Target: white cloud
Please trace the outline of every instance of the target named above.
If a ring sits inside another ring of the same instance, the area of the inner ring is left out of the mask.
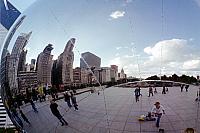
[[[138,63],[137,61],[137,57],[133,55],[131,51],[130,50],[130,54],[125,47],[121,47],[119,55],[109,62],[112,64],[115,64],[119,66],[119,68],[125,67],[125,72],[129,75],[135,76],[139,77],[137,64],[139,64],[140,69],[142,77],[146,77],[152,75],[159,74],[161,68],[162,74],[170,75],[175,73],[179,75],[184,74],[190,74],[190,75],[194,74],[194,75],[198,72],[200,72],[200,57],[199,48],[194,46],[190,40],[189,38],[188,40],[182,39],[169,39],[171,40],[166,40],[160,41],[156,43],[153,45],[145,47],[143,50],[144,53],[140,53],[139,51],[134,51],[141,54],[143,56],[138,57]],[[162,48],[162,63],[161,60],[161,46]]]
[[[111,13],[110,16],[112,19],[116,19],[124,16],[125,15],[125,11],[115,11]]]
[[[122,48],[121,46],[117,47],[116,46],[116,50],[118,50]]]
[[[190,50],[190,48],[188,44],[188,41],[183,39],[170,39],[172,40],[167,40],[161,41],[157,43],[152,47],[148,47],[144,48],[144,52],[149,55],[151,60],[160,61],[162,58],[162,62],[167,62],[180,61],[188,57],[189,52],[191,52],[192,51],[187,52],[187,50]]]
[[[188,70],[195,70],[200,69],[200,60],[187,60],[189,61],[185,61],[183,64],[183,69]]]

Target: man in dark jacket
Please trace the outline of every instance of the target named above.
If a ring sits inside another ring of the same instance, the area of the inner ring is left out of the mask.
[[[62,124],[62,127],[64,125],[68,125],[68,124],[62,116],[57,108],[58,106],[57,102],[56,104],[52,99],[50,102],[51,103],[50,106],[51,111],[53,114],[55,116],[59,119]]]

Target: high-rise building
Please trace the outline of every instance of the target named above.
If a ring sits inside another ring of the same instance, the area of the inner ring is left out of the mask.
[[[31,59],[31,64],[35,65],[36,61],[36,59]]]
[[[30,66],[30,71],[35,71],[35,67],[36,61],[35,59],[31,59],[31,64],[29,64]]]
[[[18,68],[18,72],[21,71],[25,71],[25,66],[26,60],[27,50],[22,50],[22,51],[19,58]]]
[[[101,64],[101,58],[92,53],[88,52],[84,52],[86,53],[82,53],[81,56],[82,58],[80,60],[80,68],[92,68],[90,67],[100,68]]]
[[[111,75],[110,71],[111,73],[111,68],[109,67],[103,67],[101,68],[102,70],[101,75],[102,83],[109,82],[111,81]]]
[[[5,55],[6,57],[8,47],[13,36],[18,28],[23,22],[26,16],[24,14],[23,16],[19,18],[13,27],[10,31],[5,40],[4,47],[2,51],[2,57],[1,57],[2,59]],[[4,20],[2,19],[0,19],[0,20]]]
[[[58,58],[57,63],[57,69],[59,70],[57,70],[60,80],[58,81],[62,81],[62,84],[66,86],[68,86],[72,84],[73,82],[73,66],[74,56],[73,49],[75,42],[75,38],[71,38],[67,43],[63,53],[62,52]]]
[[[36,67],[37,75],[38,84],[39,83],[43,84],[41,85],[47,85],[45,84],[51,85],[51,73],[53,62],[52,60],[53,56],[52,54],[51,56],[51,52],[53,49],[52,44],[48,44],[43,51],[44,52],[42,52],[38,55]]]
[[[3,84],[4,83],[8,83],[9,81],[8,76],[9,66],[10,54],[8,51],[5,57],[4,55],[4,58],[1,59],[1,77],[0,75],[1,79],[1,83]]]
[[[18,85],[20,89],[20,92],[24,93],[27,88],[30,90],[31,88],[32,87],[37,85],[37,72],[35,71],[21,71],[19,72],[18,73]]]
[[[111,80],[113,81],[117,81],[118,79],[118,66],[116,65],[111,65],[111,70],[112,68],[111,75]]]
[[[11,53],[9,63],[9,70],[8,74],[9,82],[10,87],[13,92],[16,93],[18,92],[17,76],[18,70],[19,62],[23,60],[24,59],[20,59],[20,57],[23,52],[24,48],[27,44],[30,37],[32,33],[32,32],[27,33],[29,34],[23,33],[19,36],[17,38]]]
[[[74,86],[80,86],[81,84],[81,68],[79,67],[75,67],[77,68],[73,69],[73,82]]]
[[[88,77],[89,73],[87,69],[81,69],[81,84],[88,84],[89,82],[88,81]]]

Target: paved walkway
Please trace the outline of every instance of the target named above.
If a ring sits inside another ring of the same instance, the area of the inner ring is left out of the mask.
[[[64,133],[62,132],[71,133],[131,133],[129,132],[138,133],[154,133],[159,131],[155,126],[155,122],[148,121],[146,122],[139,122],[137,119],[139,115],[146,114],[150,111],[153,105],[156,101],[160,101],[166,110],[166,114],[161,118],[161,123],[160,128],[164,128],[167,133],[181,133],[184,129],[189,127],[194,128],[200,133],[200,117],[198,122],[197,119],[197,110],[198,104],[194,100],[196,97],[197,87],[191,86],[190,85],[189,92],[180,92],[180,87],[175,87],[169,88],[169,93],[161,95],[161,88],[157,88],[159,94],[155,94],[153,97],[148,97],[148,90],[143,87],[141,92],[144,96],[140,97],[140,101],[136,103],[134,95],[133,96],[134,89],[128,88],[121,88],[115,87],[107,88],[104,92],[106,101],[107,111],[106,113],[105,108],[103,92],[99,95],[95,93],[91,94],[89,93],[85,93],[77,96],[79,103],[79,111],[75,111],[72,109],[68,109],[67,105],[63,99],[58,101],[60,111],[63,115],[65,119],[69,122],[69,126],[62,126],[57,119],[51,113],[49,106],[49,102],[37,103],[36,106],[38,107],[39,113],[34,113],[29,106],[24,107],[24,111],[31,122],[33,126],[28,126],[28,124],[24,124],[26,130],[30,133]]]

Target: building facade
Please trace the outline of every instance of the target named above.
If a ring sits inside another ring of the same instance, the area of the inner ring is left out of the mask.
[[[19,58],[18,69],[17,71],[19,72],[20,71],[25,71],[25,67],[26,61],[27,50],[25,50],[23,49],[21,53]]]
[[[31,87],[36,86],[38,82],[37,81],[37,72],[33,71],[21,71],[19,72],[18,73],[18,83],[20,90],[20,92],[25,93],[26,89],[26,88],[31,89]]]
[[[75,42],[75,38],[71,38],[67,43],[63,53],[58,57],[57,64],[57,68],[55,69],[58,69],[59,78],[61,78],[62,84],[65,86],[71,86],[69,85],[73,84],[73,66],[74,56],[73,49]]]
[[[53,62],[52,60],[53,56],[52,54],[51,56],[51,52],[53,49],[52,44],[48,44],[43,51],[44,52],[42,52],[38,55],[36,67],[37,75],[37,79],[38,83],[41,83],[43,85],[47,85],[45,84],[51,85],[51,73]]]
[[[81,68],[79,67],[75,67],[77,68],[73,69],[73,85],[76,86],[80,86],[82,84],[81,79]]]
[[[118,80],[118,66],[116,65],[111,65],[111,70],[112,68],[111,75],[111,80],[114,81],[114,82]]]
[[[23,64],[23,60],[25,59],[20,59],[25,57],[21,55],[25,54],[23,52],[24,48],[27,44],[30,37],[32,33],[32,32],[27,33],[29,34],[23,33],[19,36],[17,38],[11,53],[9,63],[9,70],[8,72],[9,84],[12,92],[13,90],[13,93],[17,93],[18,86],[17,77],[18,69],[20,64],[19,63]]]
[[[102,83],[110,82],[111,80],[111,68],[109,67],[102,67],[101,77],[102,79]]]

